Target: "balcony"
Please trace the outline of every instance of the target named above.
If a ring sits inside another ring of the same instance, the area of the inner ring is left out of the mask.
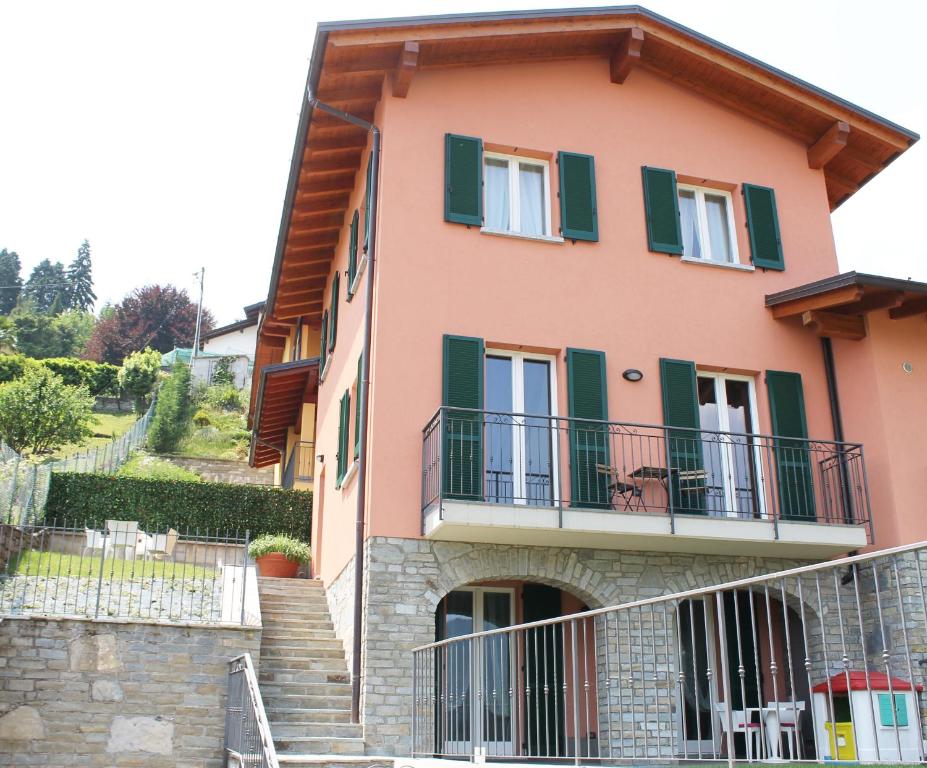
[[[822,558],[871,544],[870,506],[862,445],[857,444],[616,422],[597,421],[441,407],[423,430],[422,487],[423,534],[430,539],[537,545]]]
[[[312,484],[313,480],[314,454],[314,442],[299,441],[293,445],[283,474],[282,487],[291,489],[295,487],[295,483]]]

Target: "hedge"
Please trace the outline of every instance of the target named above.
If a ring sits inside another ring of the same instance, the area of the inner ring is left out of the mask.
[[[35,365],[41,365],[61,376],[66,384],[74,386],[86,386],[92,395],[98,396],[102,395],[117,396],[119,392],[117,376],[119,368],[110,364],[72,358],[55,358],[35,359],[26,357],[20,354],[0,354],[0,384],[22,377],[27,367]]]
[[[283,533],[308,542],[310,538],[312,506],[312,492],[253,485],[145,479],[85,473],[52,472],[44,520],[73,520],[91,527],[102,527],[106,519],[137,520],[142,530],[162,530],[173,527],[182,533],[188,530],[218,530],[220,535],[249,532],[252,539],[262,534]]]

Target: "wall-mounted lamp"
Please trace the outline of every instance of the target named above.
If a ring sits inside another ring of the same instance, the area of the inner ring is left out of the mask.
[[[643,374],[640,370],[636,369],[627,369],[622,373],[622,377],[626,380],[630,382],[637,382],[643,379]]]
[[[324,463],[324,456],[323,454],[319,454],[316,458],[319,463]]]

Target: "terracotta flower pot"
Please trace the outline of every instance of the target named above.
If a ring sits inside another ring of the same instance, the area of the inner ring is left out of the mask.
[[[265,577],[295,578],[300,565],[297,560],[289,560],[283,553],[270,553],[256,558],[256,561],[260,576]]]

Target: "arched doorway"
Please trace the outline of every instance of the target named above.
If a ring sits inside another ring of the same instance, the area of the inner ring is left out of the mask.
[[[677,710],[678,754],[683,757],[720,757],[732,749],[738,758],[781,757],[787,755],[792,759],[814,758],[809,689],[806,668],[805,628],[800,613],[780,597],[763,590],[730,590],[717,596],[680,601],[676,611],[678,702]]]
[[[597,702],[595,698],[595,630],[593,620],[580,620],[572,624],[553,623],[447,644],[436,657],[436,753],[449,756],[474,754],[475,745],[488,756],[562,757],[575,755],[577,742],[583,755],[597,755]],[[520,581],[475,582],[452,590],[441,600],[435,614],[435,638],[440,641],[526,623],[540,622],[588,610],[582,599],[551,585]],[[582,668],[583,692],[579,698],[576,690],[574,664]]]

